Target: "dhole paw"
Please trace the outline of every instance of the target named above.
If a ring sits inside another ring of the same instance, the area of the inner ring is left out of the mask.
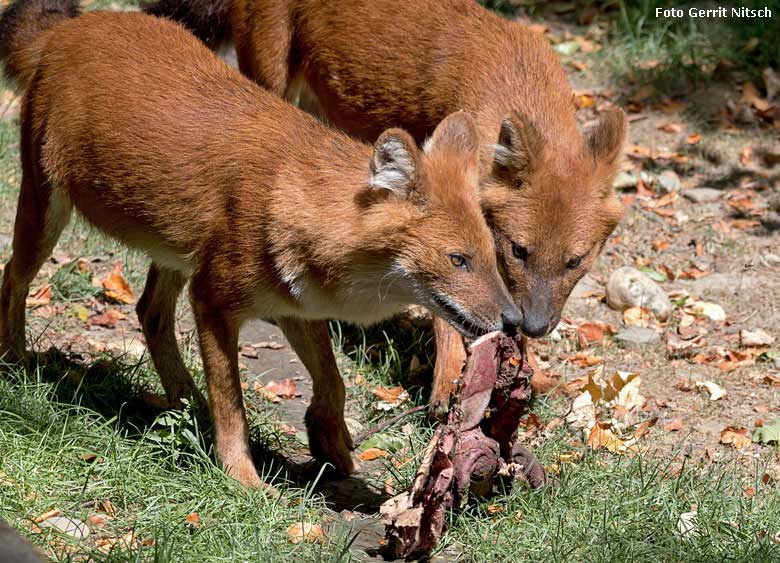
[[[253,463],[250,461],[236,462],[232,464],[228,462],[223,463],[227,474],[234,479],[240,482],[244,485],[250,488],[263,490],[269,494],[276,496],[280,493],[272,486],[264,482],[258,474]]]
[[[354,448],[351,437],[342,416],[320,410],[313,405],[308,409],[305,417],[311,455],[316,459],[333,464],[338,473],[345,476],[350,474],[354,471],[354,467],[351,452]]]

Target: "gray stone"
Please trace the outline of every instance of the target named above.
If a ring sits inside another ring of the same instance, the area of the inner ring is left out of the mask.
[[[628,172],[622,171],[617,174],[613,186],[617,190],[621,190],[632,189],[636,187],[638,178],[636,174]]]
[[[646,327],[637,327],[633,326],[622,329],[615,335],[615,339],[627,345],[636,345],[640,346],[647,345],[653,345],[660,342],[660,336],[654,329]]]
[[[659,175],[657,179],[660,191],[663,193],[670,193],[680,191],[681,182],[677,173],[669,169],[670,170],[665,170]]]
[[[695,203],[710,203],[718,201],[723,197],[723,191],[706,187],[696,188],[683,191],[682,195],[686,198]]]
[[[606,287],[607,304],[615,310],[622,311],[631,307],[643,307],[649,310],[661,321],[668,319],[673,309],[672,304],[667,295],[659,285],[641,272],[632,267],[625,266],[612,273]]]
[[[770,211],[763,215],[760,219],[761,223],[766,229],[771,230],[780,230],[780,213],[774,211]]]
[[[85,523],[77,519],[64,516],[53,516],[39,523],[39,527],[44,528],[52,528],[61,533],[79,540],[86,538],[90,535],[89,529]]]
[[[733,274],[719,273],[715,273],[695,280],[678,280],[678,284],[686,289],[692,294],[699,297],[714,297],[718,295],[729,295],[736,294],[748,289],[754,289],[758,287],[763,283],[760,277],[752,275],[740,273]]]

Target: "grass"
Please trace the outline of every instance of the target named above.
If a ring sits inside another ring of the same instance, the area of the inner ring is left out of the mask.
[[[144,380],[155,377],[143,365],[115,363],[105,373],[88,375],[77,386],[67,378],[64,364],[27,373],[11,370],[0,381],[0,515],[61,561],[76,561],[83,556],[95,561],[290,561],[348,561],[361,555],[348,549],[352,531],[342,523],[328,530],[329,543],[291,545],[284,530],[297,520],[326,524],[336,516],[326,508],[323,497],[293,484],[281,484],[281,500],[241,488],[218,469],[211,454],[209,432],[191,413],[163,412],[155,416],[138,406],[137,393]],[[780,557],[780,544],[771,541],[780,531],[780,497],[776,484],[762,482],[764,467],[758,460],[749,471],[729,463],[717,468],[687,467],[650,457],[618,458],[607,454],[586,452],[569,431],[562,429],[551,434],[536,451],[546,465],[556,462],[559,454],[577,450],[585,457],[575,464],[559,463],[558,483],[547,491],[531,493],[522,488],[468,508],[455,520],[442,548],[465,561],[527,560],[532,561],[773,561]],[[85,521],[108,499],[117,512],[98,533],[105,538],[122,538],[130,532],[148,545],[126,548],[118,541],[108,553],[89,541],[68,543],[51,533],[31,534],[33,518],[55,507],[67,516]],[[698,513],[696,531],[682,537],[677,530],[680,515],[694,508]],[[541,403],[534,409],[548,420],[560,405]],[[418,446],[429,431],[428,425],[420,418],[415,425]],[[252,420],[256,434],[263,434],[267,420],[261,415]],[[197,512],[201,528],[187,526],[186,517]],[[750,486],[756,491],[752,497],[745,492]],[[104,399],[113,396],[113,407]]]
[[[640,84],[657,84],[665,95],[685,93],[692,87],[705,85],[724,77],[718,73],[723,67],[724,62],[733,67],[733,72],[740,80],[751,79],[761,84],[761,72],[768,67],[778,68],[780,64],[780,46],[776,39],[780,32],[780,0],[763,1],[751,0],[740,2],[739,6],[754,8],[770,7],[774,17],[770,19],[752,18],[723,18],[715,20],[688,18],[687,9],[692,6],[702,7],[700,2],[669,2],[665,0],[648,0],[628,1],[620,0],[617,4],[619,9],[612,18],[610,43],[604,54],[604,62],[617,80],[629,78]],[[655,18],[656,8],[682,8],[687,15],[680,18]]]

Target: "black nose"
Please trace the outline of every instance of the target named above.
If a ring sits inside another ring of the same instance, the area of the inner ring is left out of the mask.
[[[526,336],[533,337],[540,337],[545,335],[549,332],[550,321],[549,317],[541,316],[542,315],[530,316],[526,315],[523,319],[522,327],[522,331]]]
[[[503,325],[502,330],[510,336],[515,336],[518,330],[518,327],[522,324],[523,320],[521,312],[516,308],[512,308],[502,312],[501,316]]]

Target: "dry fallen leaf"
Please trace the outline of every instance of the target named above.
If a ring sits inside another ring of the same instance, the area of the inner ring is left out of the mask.
[[[631,327],[648,327],[651,319],[651,314],[649,310],[639,307],[629,307],[623,311],[623,321],[626,326]]]
[[[105,278],[101,282],[106,297],[121,303],[130,304],[134,302],[134,296],[131,287],[122,275],[122,262],[118,261],[115,265],[111,273]]]
[[[682,426],[682,420],[679,418],[675,418],[664,426],[664,431],[669,432],[675,432],[681,430]]]
[[[613,334],[614,330],[610,326],[603,322],[582,322],[577,328],[577,333],[578,341],[581,347],[585,348],[593,344],[601,344],[608,334]]]
[[[306,522],[297,522],[287,527],[286,532],[289,543],[297,544],[303,542],[309,543],[320,542],[324,542],[327,538],[323,528],[319,525]]]
[[[697,144],[701,141],[702,137],[700,133],[695,133],[688,136],[687,135],[686,142],[689,144],[693,145]]]
[[[126,319],[126,315],[122,312],[115,309],[106,309],[105,312],[89,317],[87,321],[90,326],[100,326],[109,328],[113,328],[117,323],[120,320]]]
[[[696,387],[700,389],[705,389],[709,393],[711,401],[716,401],[726,396],[726,390],[717,384],[711,381],[706,381],[702,382],[696,382]]]
[[[277,342],[271,341],[261,341],[263,342],[258,342],[252,345],[255,348],[260,349],[264,349],[279,350],[285,348],[285,344]]]
[[[726,317],[725,311],[721,305],[709,302],[689,300],[684,307],[684,311],[690,315],[699,316],[704,316],[714,321],[719,322],[725,321]]]
[[[258,382],[254,382],[253,391],[264,399],[277,404],[281,402],[281,398],[274,393],[268,390],[268,389]]]
[[[295,380],[291,378],[287,378],[281,381],[270,381],[265,386],[267,391],[285,399],[291,399],[301,395],[297,390],[297,385]]]
[[[202,527],[202,524],[200,520],[198,512],[192,512],[185,517],[185,523],[187,527],[194,529],[198,529]]]
[[[387,388],[380,386],[378,386],[373,389],[372,393],[381,399],[374,405],[377,409],[386,411],[391,410],[403,403],[409,400],[408,392],[400,386],[397,386],[393,388]]]
[[[34,308],[47,305],[51,302],[52,293],[51,284],[44,284],[35,290],[26,300],[26,308]]]
[[[744,103],[751,106],[760,111],[767,111],[770,106],[769,102],[765,99],[761,97],[755,85],[751,82],[745,82],[743,85],[743,92],[741,100]]]
[[[667,122],[658,126],[657,129],[667,133],[679,133],[683,130],[683,126],[681,123],[671,122]]]
[[[368,448],[359,454],[358,457],[363,461],[371,461],[380,458],[386,457],[389,453],[387,451],[377,448]]]
[[[728,426],[721,431],[720,438],[720,442],[725,445],[729,445],[734,447],[737,449],[742,449],[748,447],[752,444],[752,439],[747,428],[741,427]]]
[[[567,359],[580,367],[592,367],[603,363],[604,359],[603,357],[589,354],[586,352],[582,351]]]
[[[773,344],[776,338],[761,329],[750,330],[744,329],[740,331],[740,342],[743,347],[754,347],[769,346]]]

